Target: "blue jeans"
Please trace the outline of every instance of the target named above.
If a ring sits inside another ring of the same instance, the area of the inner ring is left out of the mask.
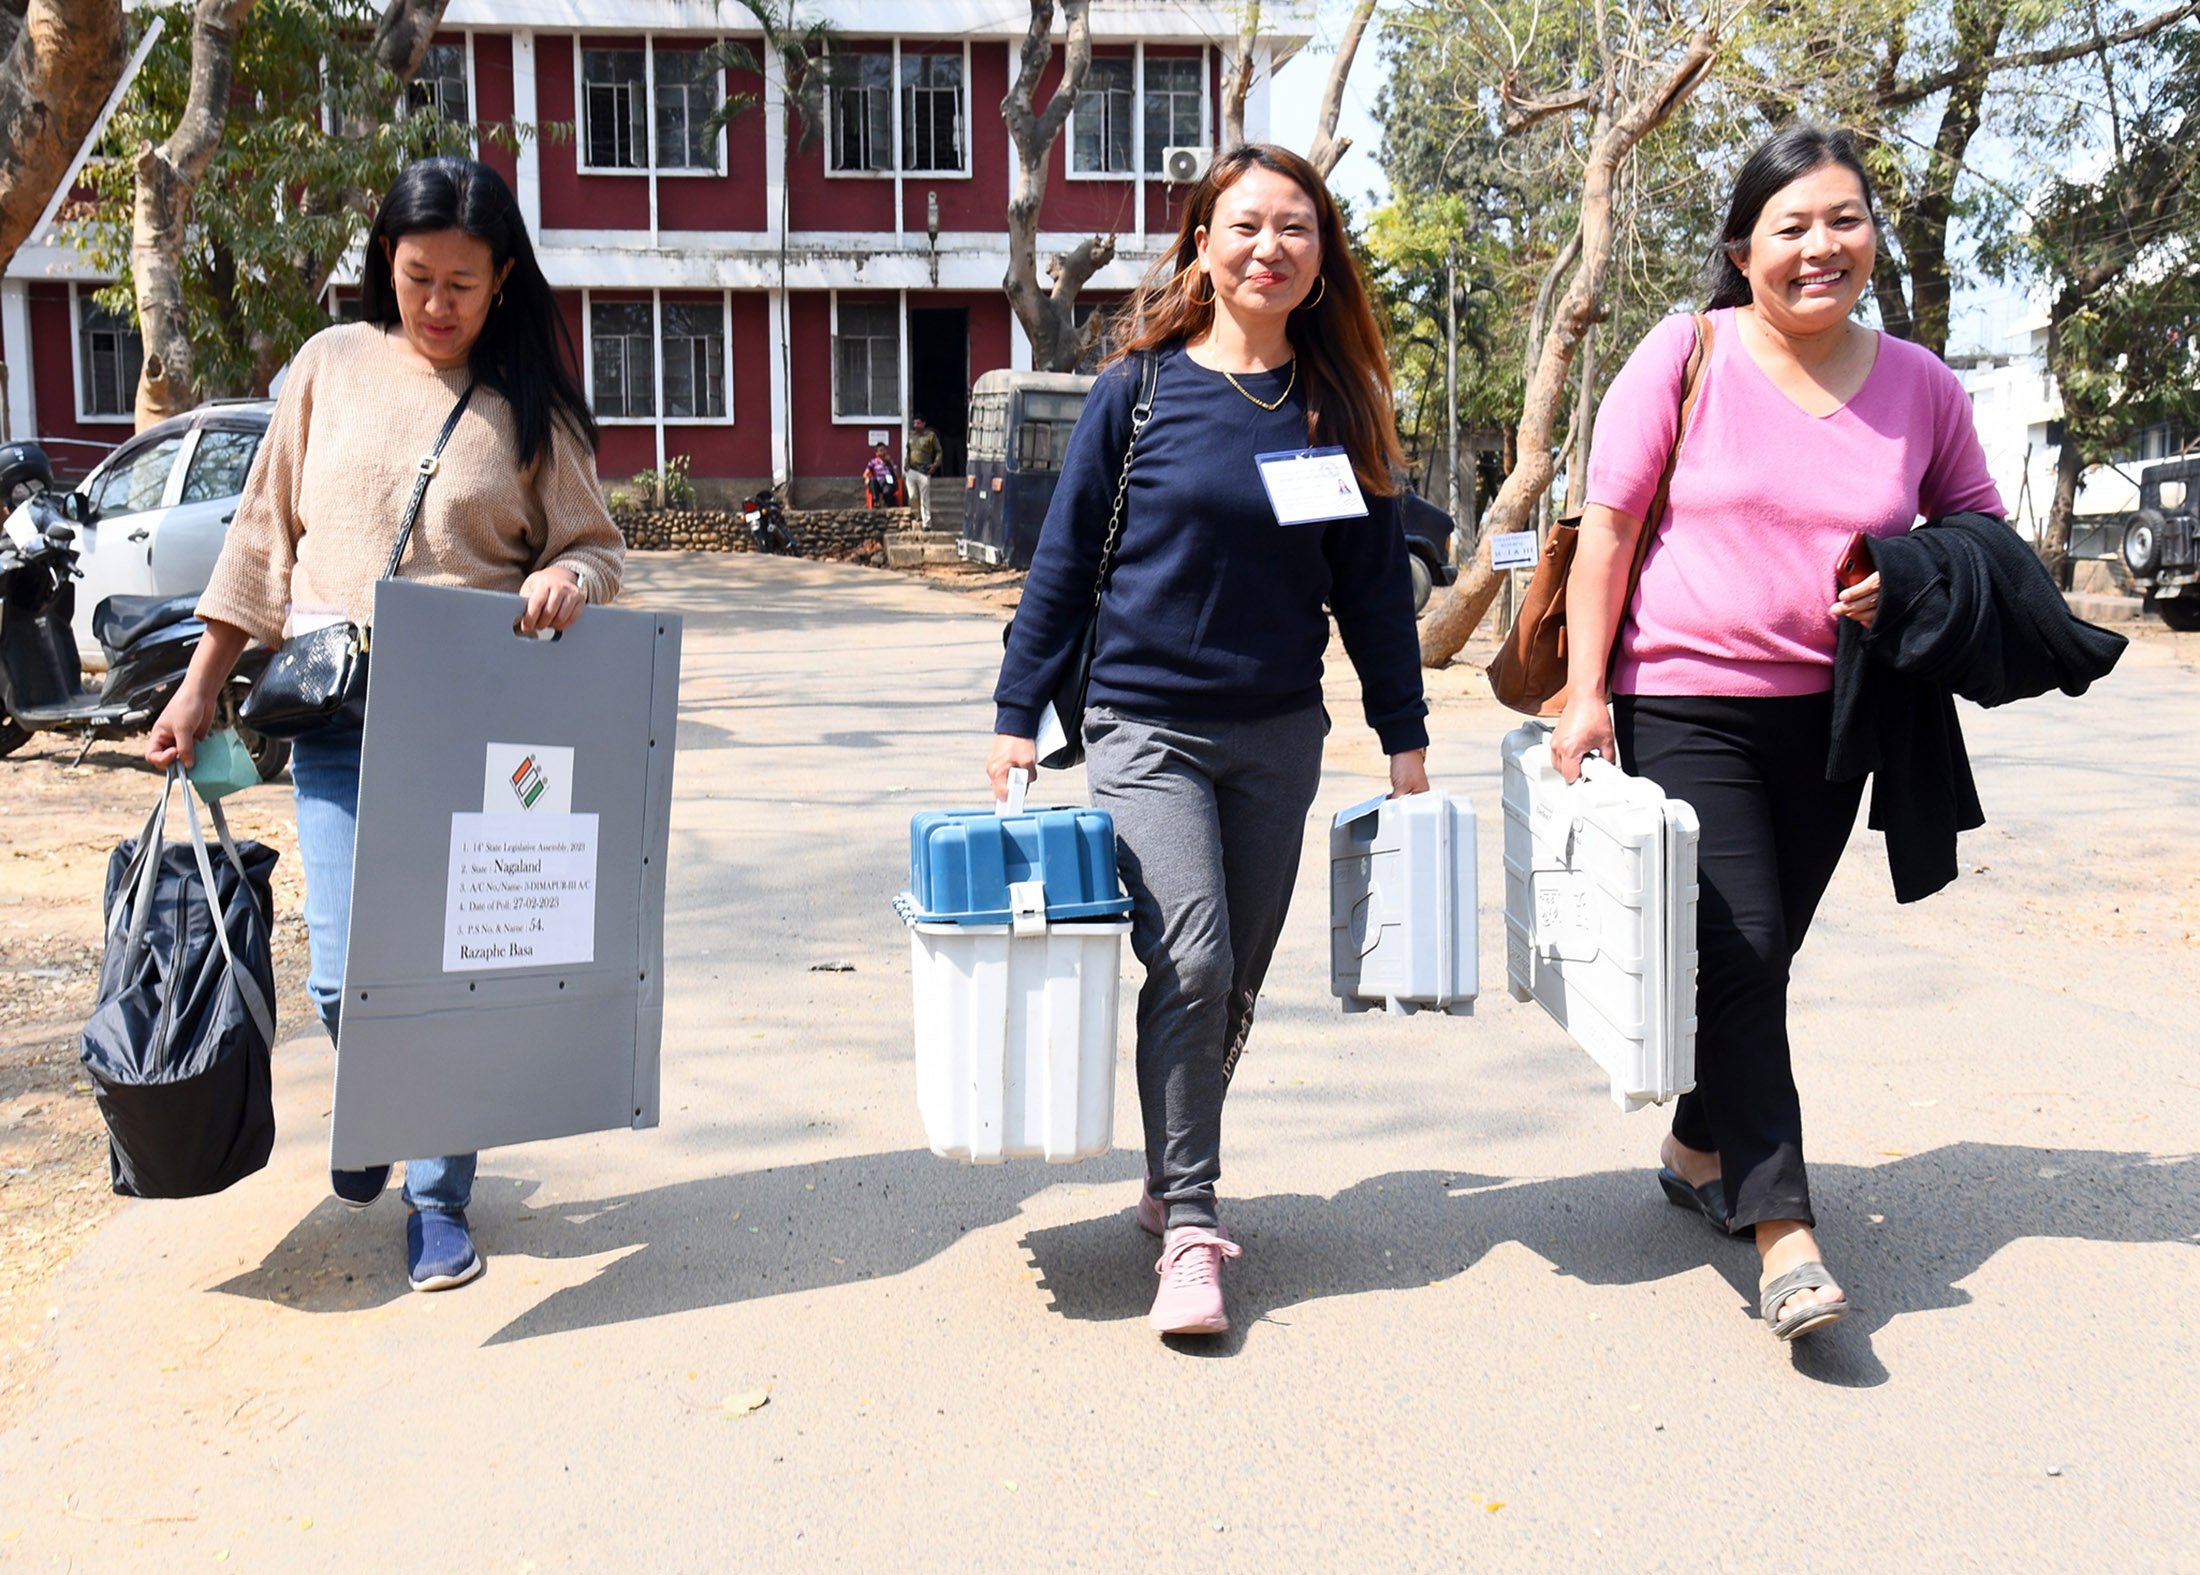
[[[305,910],[309,933],[309,994],[333,1043],[338,1043],[343,975],[348,943],[362,735],[358,724],[344,722],[295,739],[291,761],[297,816],[299,849],[307,884]],[[405,1161],[404,1200],[414,1208],[456,1211],[468,1206],[479,1155],[469,1153]]]

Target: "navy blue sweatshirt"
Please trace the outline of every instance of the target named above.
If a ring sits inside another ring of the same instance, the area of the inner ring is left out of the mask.
[[[1297,386],[1275,411],[1265,410],[1177,348],[1163,352],[1152,416],[1137,442],[1117,560],[1102,603],[1088,700],[1130,715],[1177,722],[1277,716],[1319,701],[1330,606],[1361,682],[1364,715],[1389,755],[1427,746],[1418,644],[1405,542],[1393,499],[1366,495],[1367,517],[1291,526],[1278,525],[1253,456],[1306,447],[1305,403]],[[1129,357],[1100,376],[1071,438],[995,687],[997,733],[1034,737],[1039,713],[1072,659],[1089,609],[1138,387],[1138,361]],[[1276,399],[1290,380],[1289,369],[1236,377],[1263,401]]]

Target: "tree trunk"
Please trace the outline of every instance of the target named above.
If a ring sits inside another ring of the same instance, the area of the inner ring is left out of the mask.
[[[140,430],[191,408],[197,401],[190,328],[183,295],[181,259],[186,239],[192,195],[226,128],[238,31],[255,0],[198,0],[192,25],[190,92],[177,127],[163,145],[143,144],[137,156],[131,256],[133,281],[144,346],[144,360],[136,404],[136,426]]]
[[[1038,234],[1047,181],[1047,161],[1081,87],[1092,56],[1088,0],[1061,0],[1067,31],[1063,77],[1043,111],[1034,107],[1039,80],[1051,56],[1055,0],[1031,0],[1031,21],[1020,50],[1018,74],[1000,108],[1016,149],[1017,181],[1007,211],[1010,251],[1003,291],[1032,344],[1035,370],[1072,371],[1080,360],[1081,342],[1074,323],[1075,296],[1092,275],[1114,259],[1115,237],[1095,235],[1049,260],[1050,284],[1040,280],[1037,259]]]
[[[2070,438],[2066,429],[2065,441],[2058,448],[2054,493],[2047,519],[2036,548],[2044,566],[2057,585],[2067,591],[2073,583],[2073,568],[2069,554],[2069,543],[2078,486],[2084,466],[2084,457],[2078,444]]]
[[[402,83],[409,84],[419,69],[447,8],[448,0],[390,0],[376,27],[374,51],[378,63],[399,78]]]
[[[122,7],[118,0],[28,0],[4,40],[5,52],[0,58],[0,272],[4,272],[45,209],[119,79],[127,58]]]
[[[1899,221],[1899,233],[1909,274],[1909,321],[1898,332],[1941,357],[1946,355],[1952,295],[1948,258],[1948,237],[1954,215],[1957,183],[1965,171],[1968,148],[1980,125],[1983,101],[1992,79],[1981,73],[1953,83],[1942,108],[1922,186]],[[2007,16],[2008,0],[1956,6],[1958,51],[1962,58],[1990,58],[1998,47]]]
[[[1673,114],[1708,74],[1719,48],[1717,34],[1708,28],[1696,33],[1677,62],[1652,91],[1599,118],[1606,123],[1590,145],[1584,169],[1580,221],[1580,264],[1556,309],[1525,392],[1518,441],[1518,460],[1484,517],[1474,563],[1421,623],[1420,640],[1423,665],[1442,666],[1466,643],[1496,597],[1502,577],[1490,562],[1491,537],[1526,528],[1554,473],[1553,436],[1574,353],[1591,324],[1602,315],[1604,285],[1614,251],[1613,188],[1620,166],[1644,137]],[[1603,77],[1607,92],[1614,74],[1608,64]]]
[[[1352,144],[1352,139],[1335,137],[1344,89],[1359,46],[1375,10],[1375,0],[1357,0],[1328,73],[1320,100],[1316,132],[1307,158],[1326,180]]]
[[[1262,5],[1259,0],[1246,0],[1238,36],[1222,77],[1222,132],[1218,154],[1244,143],[1244,110],[1254,76],[1254,50],[1260,30]]]

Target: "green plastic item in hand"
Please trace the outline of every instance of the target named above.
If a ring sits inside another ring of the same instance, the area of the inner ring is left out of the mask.
[[[231,794],[259,784],[261,779],[256,765],[235,728],[224,727],[210,734],[196,746],[193,762],[187,773],[188,779],[206,802],[211,803]]]

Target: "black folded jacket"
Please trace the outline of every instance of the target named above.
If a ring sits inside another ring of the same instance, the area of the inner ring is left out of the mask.
[[[1953,701],[1957,695],[1989,708],[2056,689],[2077,696],[2115,666],[2126,639],[2075,617],[2035,553],[2005,521],[1971,512],[1938,519],[1905,535],[1872,542],[1881,583],[1878,608],[1871,631],[1843,618],[1837,632],[1829,781],[1874,774],[1869,825],[1885,834],[1897,900],[1906,903],[1931,895],[1956,877],[1956,833],[1984,824]]]

